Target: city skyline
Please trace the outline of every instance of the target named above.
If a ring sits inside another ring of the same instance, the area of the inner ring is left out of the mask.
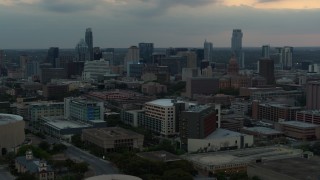
[[[265,44],[273,46],[293,46],[297,47],[310,46],[319,46],[320,38],[318,30],[320,26],[317,22],[320,15],[320,2],[316,0],[308,0],[301,2],[297,0],[203,0],[196,1],[186,0],[181,2],[176,0],[100,0],[93,2],[68,0],[64,1],[34,0],[0,0],[0,21],[2,25],[0,32],[0,49],[31,49],[55,47],[66,48],[74,48],[82,37],[86,28],[91,28],[94,33],[94,46],[107,47],[127,48],[132,45],[136,45],[141,42],[152,42],[157,47],[176,47],[180,46],[187,47],[201,47],[205,39],[213,43],[213,47],[230,47],[230,40],[233,29],[241,29],[244,35],[243,42],[243,47],[260,47]]]

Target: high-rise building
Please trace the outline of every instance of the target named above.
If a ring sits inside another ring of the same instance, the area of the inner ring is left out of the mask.
[[[99,80],[99,78],[103,78],[104,74],[105,75],[111,74],[111,70],[109,65],[109,61],[106,61],[102,59],[101,60],[87,61],[84,65],[84,69],[82,75],[83,80]]]
[[[242,49],[242,40],[243,34],[241,30],[242,29],[234,29],[232,34],[231,43],[231,48],[232,52],[236,57],[236,59],[238,60],[238,64],[242,67],[240,68],[244,68],[244,61]]]
[[[35,75],[40,76],[40,66],[38,61],[28,61],[27,64],[26,74],[28,77],[33,76]]]
[[[85,43],[84,39],[81,39],[78,44],[77,43],[75,50],[76,48],[76,57],[78,61],[88,61],[90,57],[89,56],[88,46],[86,42]]]
[[[53,69],[54,68],[57,68],[58,67],[58,63],[57,63],[59,56],[59,48],[57,47],[50,47],[48,51],[47,58],[47,62],[52,64]]]
[[[320,81],[312,81],[307,83],[306,94],[307,98],[306,99],[306,105],[307,109],[312,110],[320,110]]]
[[[275,48],[278,50],[279,58],[279,62],[283,70],[284,69],[291,69],[293,66],[293,47],[286,46],[281,48]]]
[[[181,51],[183,52],[179,52],[178,51],[177,56],[183,56],[187,58],[187,68],[197,68],[197,56],[195,52],[191,51]]]
[[[94,60],[100,60],[102,57],[102,53],[100,47],[94,47],[93,50],[94,51],[93,54],[94,52],[93,59]]]
[[[258,63],[259,65],[258,72],[259,70],[259,75],[260,75],[266,79],[266,83],[269,85],[273,85],[275,83],[274,70],[274,61],[270,59],[266,58],[261,58],[263,59],[260,59]]]
[[[129,47],[129,48],[124,60],[124,66],[126,70],[128,64],[131,63],[139,63],[140,60],[139,49],[137,46],[133,46]]]
[[[89,55],[89,60],[93,60],[94,59],[93,56],[93,37],[92,30],[91,28],[87,28],[85,34],[85,41],[88,47]]]
[[[210,62],[213,62],[213,44],[211,42],[207,42],[205,39],[204,46],[204,59]]]
[[[263,45],[262,48],[262,58],[270,58],[270,45]]]
[[[151,64],[153,63],[152,60],[152,55],[154,48],[154,44],[152,43],[139,43],[139,53],[141,58],[143,62],[147,64]]]
[[[179,128],[180,137],[183,145],[187,144],[187,142],[189,138],[194,139],[203,139],[209,135],[213,132],[218,128],[218,119],[215,106],[203,105],[194,105],[196,106],[191,106],[187,109],[186,110],[181,112]],[[218,109],[219,107],[220,109],[220,105],[216,105]]]
[[[0,67],[4,65],[5,55],[5,54],[4,50],[0,50]]]

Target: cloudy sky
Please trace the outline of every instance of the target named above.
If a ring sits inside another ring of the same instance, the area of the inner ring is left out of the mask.
[[[21,48],[47,48],[51,46],[57,46],[63,48],[73,48],[84,35],[85,29],[91,27],[94,34],[94,46],[107,47],[127,47],[143,42],[153,42],[156,47],[175,47],[179,46],[190,47],[201,47],[205,39],[212,42],[215,47],[229,47],[232,29],[239,28],[244,32],[243,47],[253,47],[268,44],[272,46],[320,46],[320,0],[0,0],[0,49]]]

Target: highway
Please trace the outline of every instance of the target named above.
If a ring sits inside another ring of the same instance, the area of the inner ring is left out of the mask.
[[[67,143],[62,143],[66,145],[67,145],[68,149],[65,151],[66,155],[70,157],[70,159],[87,162],[90,166],[90,167],[95,173],[95,175],[110,174],[119,174],[119,170],[114,166],[113,166],[111,162],[104,160],[93,155],[76,147],[72,145]]]

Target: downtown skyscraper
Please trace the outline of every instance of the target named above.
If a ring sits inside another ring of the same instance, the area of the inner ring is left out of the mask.
[[[93,51],[93,37],[92,30],[91,28],[87,28],[85,34],[85,41],[88,47],[89,55],[89,59],[91,62],[94,58]]]
[[[242,49],[242,40],[243,34],[241,30],[242,29],[234,29],[232,34],[231,43],[231,50],[233,54],[234,54],[237,59],[238,63],[242,69],[243,67],[244,69],[244,61]]]
[[[204,46],[204,60],[206,60],[210,62],[213,62],[213,44],[211,42],[207,42],[205,39]]]
[[[153,64],[154,62],[152,60],[152,56],[154,49],[154,44],[152,43],[139,43],[139,51],[140,57],[144,63],[149,64]]]

